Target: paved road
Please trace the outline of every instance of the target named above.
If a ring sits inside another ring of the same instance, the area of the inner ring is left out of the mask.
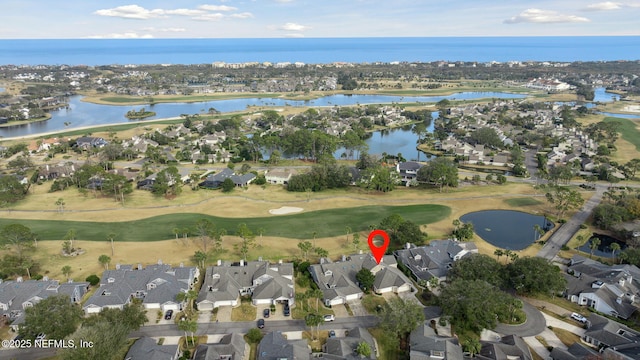
[[[603,185],[597,185],[595,193],[592,196],[578,212],[564,224],[561,225],[550,237],[543,247],[537,254],[536,256],[545,258],[549,260],[553,260],[560,250],[562,246],[568,242],[579,229],[579,226],[585,222],[590,215],[592,211],[600,202],[604,193],[607,189],[607,187]]]

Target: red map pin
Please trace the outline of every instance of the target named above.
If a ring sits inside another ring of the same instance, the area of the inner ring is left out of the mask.
[[[377,263],[380,264],[381,261],[389,245],[390,240],[389,239],[389,235],[383,230],[373,230],[368,237],[368,243],[372,253]],[[378,247],[374,242],[374,238],[378,236],[382,237],[383,241],[382,245]]]

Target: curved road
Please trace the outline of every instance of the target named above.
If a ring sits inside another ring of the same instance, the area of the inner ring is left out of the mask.
[[[546,321],[542,313],[535,307],[526,302],[523,301],[523,306],[522,310],[526,313],[527,318],[524,324],[516,325],[498,324],[494,330],[495,331],[501,334],[508,335],[517,335],[523,337],[534,336],[545,330],[546,326]]]

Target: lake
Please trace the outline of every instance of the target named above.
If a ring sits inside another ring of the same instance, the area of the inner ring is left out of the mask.
[[[507,210],[484,210],[463,215],[460,220],[465,223],[471,222],[474,226],[474,230],[476,234],[489,243],[497,247],[510,250],[521,250],[526,248],[538,240],[542,236],[535,229],[535,224],[546,230],[553,228],[554,224],[543,216],[529,214],[524,212]]]
[[[216,100],[212,101],[191,103],[164,103],[152,105],[100,105],[81,101],[82,96],[72,96],[69,100],[69,108],[51,112],[52,117],[49,121],[14,126],[7,128],[0,128],[0,137],[13,137],[54,131],[67,130],[79,127],[127,122],[125,115],[129,110],[138,110],[143,107],[156,112],[156,116],[150,117],[144,120],[178,117],[182,114],[205,114],[210,107],[224,113],[244,110],[251,106],[261,107],[312,106],[316,107],[361,105],[370,104],[387,104],[405,102],[415,102],[434,103],[444,99],[455,100],[469,100],[487,98],[515,99],[527,97],[525,95],[495,92],[461,92],[446,96],[425,96],[413,97],[378,95],[332,95],[306,101],[298,101],[275,98],[251,98]]]

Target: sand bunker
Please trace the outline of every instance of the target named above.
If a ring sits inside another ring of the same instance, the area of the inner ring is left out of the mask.
[[[303,209],[304,208],[283,206],[278,209],[270,209],[269,212],[270,214],[279,215],[286,214],[295,213],[303,211]]]

